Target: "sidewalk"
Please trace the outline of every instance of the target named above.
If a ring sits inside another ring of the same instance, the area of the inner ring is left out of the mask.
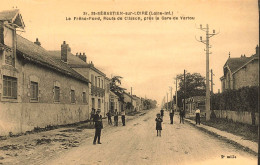
[[[196,125],[196,122],[192,120],[188,119],[185,119],[185,121],[189,122],[191,124],[196,127],[205,131],[218,137],[221,137],[226,140],[233,144],[239,145],[240,146],[247,150],[248,150],[256,154],[258,153],[258,144],[255,142],[249,141],[251,140],[246,140],[239,136],[223,131],[217,129],[212,127],[201,124],[200,125]]]

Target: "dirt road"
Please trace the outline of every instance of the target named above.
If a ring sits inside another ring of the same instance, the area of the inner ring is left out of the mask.
[[[160,111],[157,109],[146,114],[136,119],[129,121],[125,127],[120,126],[116,127],[109,126],[102,131],[101,140],[102,144],[92,145],[93,138],[88,138],[82,145],[67,152],[60,154],[52,159],[45,162],[44,163],[52,165],[69,164],[85,165],[100,164],[127,164],[131,165],[136,164],[172,164],[176,165],[197,164],[203,164],[207,165],[212,164],[238,164],[257,165],[257,157],[256,157],[236,148],[230,144],[224,142],[195,128],[187,123],[183,124],[179,124],[179,120],[178,116],[174,115],[174,123],[172,126],[170,123],[168,114],[164,117],[163,128],[161,137],[156,137],[155,122],[156,113]]]

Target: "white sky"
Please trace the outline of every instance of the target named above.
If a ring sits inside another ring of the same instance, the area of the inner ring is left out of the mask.
[[[221,88],[219,79],[223,73],[223,66],[228,57],[228,53],[231,52],[231,57],[238,57],[242,54],[249,56],[255,53],[255,48],[258,43],[259,30],[258,19],[258,7],[257,0],[185,0],[181,1],[175,0],[103,0],[45,0],[44,2],[39,0],[3,0],[1,4],[0,10],[12,9],[13,6],[19,8],[26,26],[25,32],[19,32],[22,36],[34,42],[37,36],[46,50],[59,50],[62,41],[66,40],[69,44],[73,53],[80,52],[85,52],[87,56],[87,60],[91,61],[109,77],[112,75],[119,75],[123,77],[123,86],[130,91],[130,87],[133,86],[133,94],[144,97],[155,99],[160,103],[163,98],[169,90],[169,86],[175,86],[172,79],[178,74],[183,73],[184,68],[190,73],[198,72],[205,76],[205,45],[196,41],[194,36],[202,36],[205,40],[205,33],[195,28],[202,24],[204,25],[208,23],[211,33],[213,28],[221,33],[210,39],[211,48],[210,65],[214,72],[214,92]],[[173,11],[176,16],[190,16],[195,17],[194,21],[150,21],[145,22],[131,21],[113,21],[109,22],[81,21],[65,21],[66,17],[82,16],[82,12],[101,11]]]

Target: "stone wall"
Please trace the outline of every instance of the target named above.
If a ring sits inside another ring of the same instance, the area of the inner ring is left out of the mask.
[[[251,112],[245,112],[247,111],[242,112],[238,111],[220,110],[214,110],[214,114],[215,113],[217,118],[223,118],[233,120],[234,122],[238,122],[248,124],[252,124],[252,121]],[[259,122],[258,117],[258,113],[256,113],[256,124],[257,126]]]

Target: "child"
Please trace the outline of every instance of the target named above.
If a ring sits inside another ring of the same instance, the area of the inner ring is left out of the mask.
[[[161,136],[162,125],[161,124],[163,121],[160,116],[160,113],[158,113],[157,116],[156,120],[155,118],[156,124],[157,136],[159,136],[157,135]],[[160,134],[158,134],[158,133],[159,133]]]

